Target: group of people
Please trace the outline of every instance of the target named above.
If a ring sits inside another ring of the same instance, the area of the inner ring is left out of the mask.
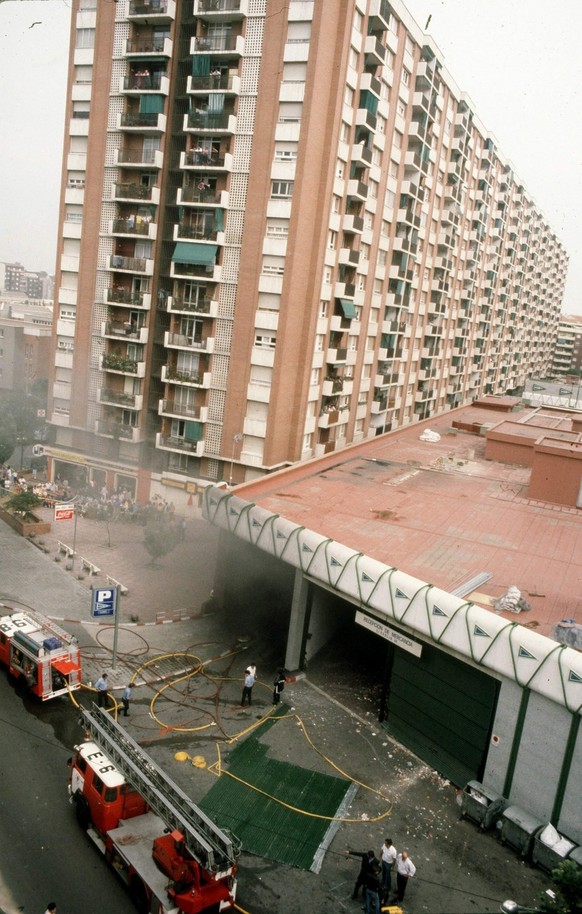
[[[95,688],[97,691],[98,707],[108,708],[108,694],[110,690],[108,679],[108,674],[104,672],[95,683]],[[124,689],[121,698],[124,716],[129,716],[129,706],[132,695],[132,686],[129,682]]]
[[[246,702],[250,707],[252,704],[252,690],[257,678],[256,664],[252,663],[246,668],[244,676],[244,682],[241,699],[241,707],[244,707]],[[275,677],[273,684],[273,696],[272,694],[273,705],[279,704],[286,681],[285,672],[283,668],[279,668]]]
[[[388,904],[392,892],[394,896],[394,900],[400,904],[403,900],[408,882],[416,873],[416,868],[409,857],[407,849],[398,854],[391,839],[386,837],[378,858],[373,851],[361,852],[346,850],[346,855],[361,858],[361,865],[351,898],[356,900],[361,889],[366,914],[380,914],[381,906]],[[395,889],[392,881],[395,874],[396,880]]]

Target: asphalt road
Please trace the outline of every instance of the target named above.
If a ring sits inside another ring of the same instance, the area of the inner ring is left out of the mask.
[[[7,914],[42,914],[50,900],[57,902],[58,914],[101,914],[105,911],[117,914],[135,914],[135,909],[122,884],[112,874],[110,869],[95,847],[79,828],[67,792],[67,760],[71,754],[71,747],[80,737],[73,707],[67,699],[59,699],[46,706],[22,695],[8,680],[4,670],[0,669],[0,858],[2,862],[0,878],[0,908]]]

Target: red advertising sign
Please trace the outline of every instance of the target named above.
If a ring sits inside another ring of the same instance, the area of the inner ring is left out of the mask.
[[[54,507],[54,521],[65,520],[69,520],[73,519],[74,515],[74,506],[69,504],[56,504]]]

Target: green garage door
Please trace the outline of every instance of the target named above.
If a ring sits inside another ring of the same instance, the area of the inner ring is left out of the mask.
[[[384,714],[384,725],[391,734],[455,784],[462,786],[470,779],[481,779],[485,764],[499,685],[495,679],[431,646],[424,644],[421,658],[392,647],[394,654]]]

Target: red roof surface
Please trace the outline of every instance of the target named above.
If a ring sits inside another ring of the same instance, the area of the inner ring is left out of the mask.
[[[476,405],[452,411],[439,418],[420,423],[237,487],[236,495],[449,592],[484,571],[493,577],[466,598],[488,608],[514,584],[532,608],[518,615],[507,612],[501,615],[550,636],[553,624],[567,618],[582,623],[582,509],[529,500],[526,492],[531,469],[484,459],[485,436],[452,429],[453,419],[476,428],[507,419],[507,407],[496,413],[489,402],[487,409]],[[420,434],[428,427],[442,436],[437,443],[420,441]],[[512,420],[532,412],[530,408],[511,413]]]

